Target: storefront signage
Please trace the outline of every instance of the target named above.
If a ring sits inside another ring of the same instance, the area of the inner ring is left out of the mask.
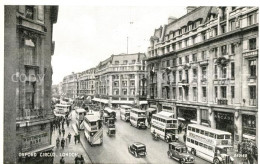
[[[189,137],[194,139],[203,143],[208,143],[206,144],[214,145],[214,141],[210,139],[208,139],[204,137],[197,135],[191,132],[189,132]]]
[[[233,114],[228,113],[224,113],[216,112],[214,117],[217,119],[227,120],[234,121],[234,116],[231,115]]]
[[[27,137],[23,137],[23,151],[28,151],[26,150],[32,149],[30,148],[34,145],[38,145],[43,144],[47,142],[48,142],[48,133],[41,133],[43,134],[39,134]]]

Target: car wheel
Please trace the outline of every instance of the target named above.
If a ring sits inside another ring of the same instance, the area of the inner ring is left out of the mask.
[[[191,151],[192,156],[193,155],[196,156],[196,152],[193,148]]]
[[[215,158],[213,161],[214,164],[220,164],[220,162],[218,158]]]
[[[185,163],[181,158],[179,161],[180,164],[184,164]]]
[[[134,154],[137,159],[138,157],[138,155],[136,151]]]

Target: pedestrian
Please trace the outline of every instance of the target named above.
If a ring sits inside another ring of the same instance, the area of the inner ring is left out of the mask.
[[[60,164],[65,164],[65,161],[63,156],[60,160]]]
[[[56,128],[56,126],[54,122],[53,125],[53,132]]]
[[[69,120],[68,119],[66,120],[67,126],[68,128],[69,126]]]
[[[186,134],[184,134],[183,137],[184,143],[186,140]]]
[[[84,164],[85,162],[84,161],[84,157],[81,155],[80,159],[79,157],[80,164]]]
[[[71,134],[69,132],[68,136],[69,142],[70,143],[71,138]]]
[[[62,137],[61,144],[62,149],[64,149],[65,143],[64,137],[63,139]]]
[[[59,129],[59,135],[61,135],[61,129]]]
[[[65,129],[63,127],[62,132],[64,138],[65,133]]]
[[[78,143],[80,143],[80,134],[78,134]]]
[[[64,120],[62,120],[62,129],[64,129]]]
[[[79,159],[78,155],[77,155],[74,160],[75,160],[75,164],[78,164],[80,159]]]
[[[239,142],[237,147],[238,149],[238,154],[240,151],[240,143]]]
[[[56,140],[56,147],[59,148],[59,145],[60,141],[58,137]]]
[[[74,134],[74,139],[76,145],[77,139],[77,134]]]
[[[66,136],[66,147],[68,144],[68,138]]]

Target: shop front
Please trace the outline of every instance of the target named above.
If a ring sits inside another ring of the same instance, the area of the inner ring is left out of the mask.
[[[253,115],[242,114],[242,132],[243,136],[242,136],[243,141],[249,140],[250,141],[256,142],[256,117],[257,116]]]
[[[196,123],[197,123],[197,110],[196,108],[186,107],[177,107],[177,117],[180,123],[181,122],[185,124]]]
[[[225,131],[232,133],[232,137],[234,138],[234,128],[235,130],[234,123],[234,115],[233,113],[229,113],[225,112],[214,111],[214,117],[216,124],[216,129],[222,130]]]

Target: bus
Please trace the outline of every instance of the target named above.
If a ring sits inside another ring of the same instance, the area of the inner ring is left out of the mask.
[[[121,105],[120,108],[120,119],[125,121],[129,121],[130,119],[130,110],[132,107],[125,105]]]
[[[130,111],[130,125],[135,127],[138,128],[143,128],[143,129],[147,128],[145,124],[146,116],[146,111],[135,108],[132,108]]]
[[[85,109],[81,108],[77,108],[79,109],[75,109],[76,115],[76,123],[77,127],[79,130],[83,130],[85,128],[81,126],[80,126],[84,119],[84,117],[86,114],[87,113]]]
[[[104,111],[104,115],[105,113],[109,118],[113,118],[116,119],[116,111],[112,109],[109,107],[105,107]]]
[[[235,161],[234,160],[229,154],[232,149],[231,133],[228,132],[215,129],[196,124],[190,124],[187,126],[186,145],[188,149],[193,155],[198,156],[212,163],[216,164],[220,163],[227,164],[231,164]]]
[[[103,141],[103,130],[102,121],[99,116],[99,115],[92,113],[88,113],[84,118],[84,123],[83,121],[84,127],[84,134],[87,140],[91,146],[96,145],[102,145]]]
[[[56,104],[55,107],[54,111],[54,115],[58,117],[64,117],[65,119],[65,116],[69,114],[70,110],[70,105],[60,104]]]
[[[159,135],[160,139],[161,139],[167,142],[177,141],[178,139],[178,120],[174,118],[173,117],[173,113],[162,111],[160,112],[152,115],[151,124],[151,133]]]

